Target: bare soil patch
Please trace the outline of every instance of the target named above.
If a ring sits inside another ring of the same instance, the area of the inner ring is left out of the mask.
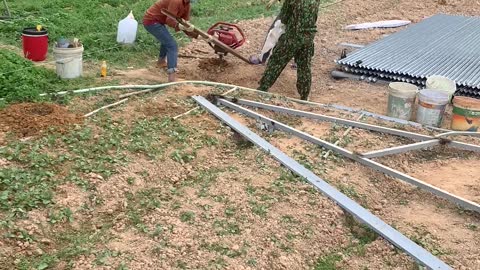
[[[67,131],[72,125],[83,122],[83,117],[69,112],[66,108],[59,105],[46,103],[22,103],[12,105],[0,111],[0,131],[5,133],[11,131],[21,138],[30,136],[37,135],[52,128],[58,131],[63,132]]]

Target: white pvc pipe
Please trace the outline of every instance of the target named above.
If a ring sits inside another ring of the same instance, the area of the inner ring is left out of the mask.
[[[172,86],[189,84],[226,87],[230,88],[237,87],[238,89],[273,96],[281,97],[291,101],[303,104],[317,106],[325,108],[331,108],[339,110],[347,111],[347,112],[364,114],[366,116],[386,121],[394,122],[399,124],[406,125],[418,128],[423,128],[443,131],[448,132],[451,130],[440,129],[424,126],[418,123],[412,122],[377,114],[366,111],[353,109],[348,107],[336,105],[330,105],[297,99],[283,96],[273,93],[271,93],[245,87],[229,84],[206,81],[181,81],[179,82],[175,82],[153,85],[135,85],[113,86],[107,86],[91,88],[82,89],[71,91],[64,91],[50,94],[46,93],[40,95],[40,96],[55,95],[65,95],[69,93],[77,94],[95,91],[112,90],[135,89],[158,89]]]

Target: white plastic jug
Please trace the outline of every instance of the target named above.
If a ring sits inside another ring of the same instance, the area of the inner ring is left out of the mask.
[[[137,33],[138,26],[138,22],[135,19],[133,15],[132,10],[129,15],[124,19],[120,21],[118,25],[117,42],[123,44],[133,44],[135,41]]]

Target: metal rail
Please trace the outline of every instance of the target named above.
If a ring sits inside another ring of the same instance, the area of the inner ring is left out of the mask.
[[[368,130],[375,131],[382,133],[394,135],[408,138],[421,141],[424,140],[433,139],[433,137],[429,136],[406,131],[378,126],[356,121],[343,119],[341,118],[323,115],[294,109],[252,101],[250,100],[225,98],[226,100],[233,101],[237,104],[251,107],[255,108],[264,109],[276,112],[281,113],[317,120],[325,122],[329,122]]]
[[[288,108],[263,103],[242,99],[234,99],[235,103],[238,104],[255,108],[264,109],[280,113],[283,113],[316,120],[341,124],[378,132],[386,134],[389,134],[412,139],[419,141],[433,140],[437,139],[437,137],[410,132],[392,128],[388,128],[345,119],[334,117]],[[480,152],[480,146],[456,141],[446,141],[445,143],[449,146],[468,151]],[[456,132],[449,132],[443,134],[459,134]],[[225,98],[231,101],[231,98]]]
[[[476,137],[480,137],[480,132],[469,132],[451,131],[453,132],[448,132],[437,135],[434,137],[439,138],[453,136],[465,136]]]
[[[441,141],[438,139],[435,140],[427,141],[406,145],[395,147],[379,150],[366,153],[361,155],[364,158],[369,158],[367,159],[382,157],[390,155],[398,154],[408,152],[408,151],[419,150],[428,148],[440,145]]]
[[[269,118],[245,108],[244,108],[224,99],[219,99],[218,103],[240,113],[261,121],[270,126],[271,128],[286,132],[305,140],[333,151],[347,158],[351,159],[378,171],[413,185],[458,205],[466,209],[480,213],[480,205],[474,202],[465,199],[450,193],[427,183],[379,163],[355,154],[350,151],[323,140],[317,138],[311,135],[293,128],[278,121]]]
[[[269,143],[258,135],[236,121],[230,116],[202,97],[194,96],[193,98],[199,105],[203,107],[227,125],[272,156],[291,171],[304,178],[313,185],[323,194],[338,204],[339,206],[365,224],[395,246],[404,251],[420,263],[431,269],[452,269],[451,267],[409,239],[351,199],[337,190],[322,179],[306,168]]]

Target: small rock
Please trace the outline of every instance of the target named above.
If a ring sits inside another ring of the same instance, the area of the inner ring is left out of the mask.
[[[42,255],[45,253],[40,249],[36,249],[35,252],[36,255]]]
[[[107,212],[109,214],[113,214],[114,212],[114,210],[112,209],[108,209]]]

